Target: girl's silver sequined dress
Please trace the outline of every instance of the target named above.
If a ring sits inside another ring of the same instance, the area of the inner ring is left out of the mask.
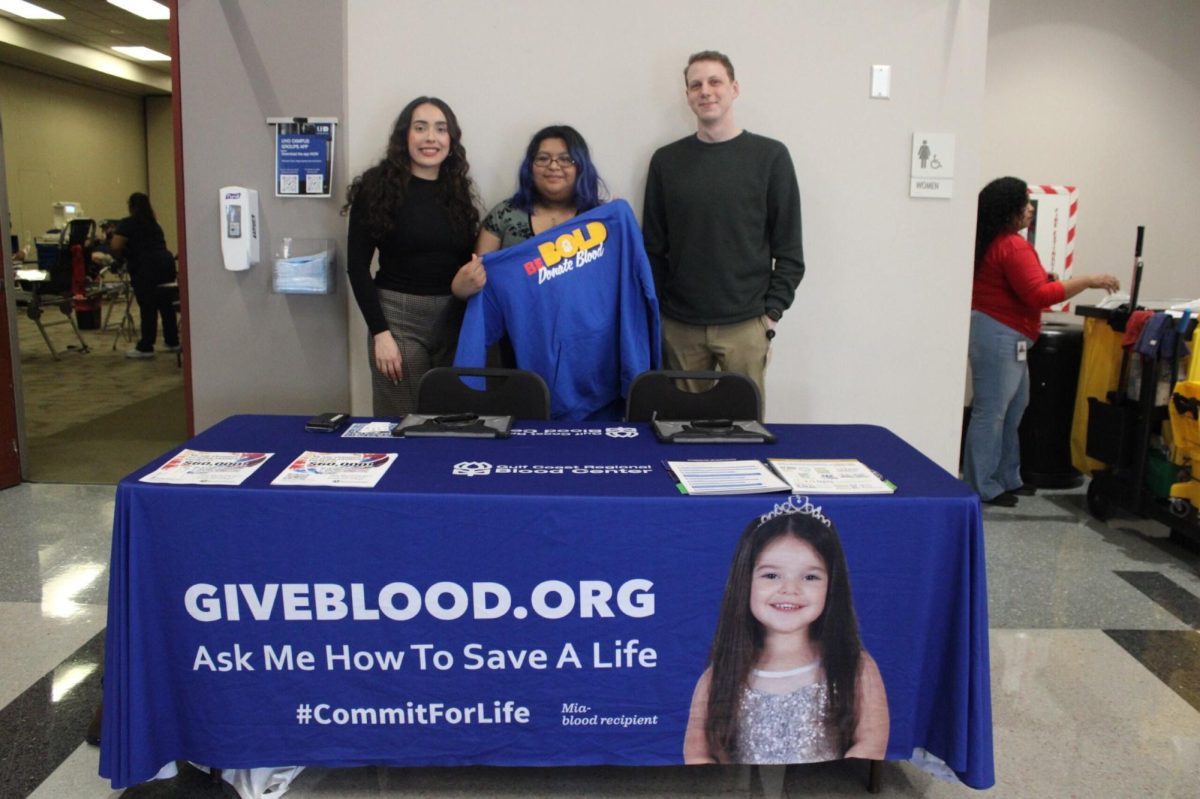
[[[835,735],[827,723],[828,709],[828,691],[824,678],[785,693],[771,693],[748,686],[743,690],[738,710],[738,737],[735,762],[746,764],[779,764],[817,762],[841,758]]]

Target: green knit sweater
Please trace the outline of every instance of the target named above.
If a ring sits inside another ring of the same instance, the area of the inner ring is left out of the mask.
[[[800,195],[794,168],[785,144],[746,131],[728,141],[705,144],[695,134],[660,148],[651,159],[645,195],[643,232],[663,316],[697,325],[729,324],[755,318],[771,308],[782,312],[789,308],[805,271],[801,230]]]

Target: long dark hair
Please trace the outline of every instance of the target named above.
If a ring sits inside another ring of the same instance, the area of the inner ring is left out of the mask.
[[[449,213],[452,223],[472,240],[478,228],[479,214],[465,150],[461,142],[462,132],[454,113],[447,103],[436,97],[420,96],[408,103],[399,114],[389,138],[385,158],[356,178],[348,188],[343,213],[361,200],[360,212],[365,214],[367,228],[377,240],[386,237],[394,224],[396,210],[403,204],[412,174],[412,163],[408,145],[408,135],[415,109],[424,104],[435,105],[445,115],[450,141],[450,152],[439,168],[439,200]]]
[[[130,217],[136,220],[143,221],[156,221],[156,216],[147,194],[140,192],[135,192],[130,195],[127,202],[128,209]]]
[[[794,512],[777,515],[767,520],[755,519],[745,529],[733,557],[710,654],[711,676],[705,731],[709,750],[719,762],[729,762],[736,748],[739,733],[737,710],[742,692],[763,649],[765,632],[750,610],[751,576],[761,552],[772,542],[788,534],[811,545],[824,561],[828,579],[824,613],[809,626],[809,638],[818,645],[829,696],[829,714],[826,721],[837,735],[841,755],[851,746],[857,721],[856,694],[862,648],[845,559],[835,526],[816,509],[817,513]]]
[[[518,172],[518,190],[510,200],[512,205],[528,213],[532,213],[534,202],[540,198],[533,180],[533,162],[544,139],[561,138],[565,143],[569,154],[575,163],[574,202],[577,214],[593,209],[603,202],[606,189],[592,161],[586,141],[574,128],[566,125],[552,125],[539,130],[531,139]]]
[[[1028,187],[1026,182],[1014,177],[1002,177],[989,182],[979,193],[978,201],[974,267],[978,270],[988,249],[997,236],[1011,228],[1015,218],[1022,214],[1029,201]]]

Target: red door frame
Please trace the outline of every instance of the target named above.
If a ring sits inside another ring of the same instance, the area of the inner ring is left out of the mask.
[[[188,282],[187,231],[185,211],[182,124],[181,79],[178,16],[178,0],[167,0],[170,11],[169,30],[171,57],[172,92],[171,97],[173,125],[178,261],[178,276],[181,318],[180,330],[183,347],[183,360],[186,422],[188,437],[195,436],[192,385],[190,319]]]
[[[8,223],[7,186],[3,152],[3,121],[0,119],[0,253],[1,258],[0,281],[0,489],[21,483],[21,458],[17,409],[17,384],[14,366],[15,325],[11,329],[9,313],[10,301],[6,288],[14,273],[9,244],[11,232]]]

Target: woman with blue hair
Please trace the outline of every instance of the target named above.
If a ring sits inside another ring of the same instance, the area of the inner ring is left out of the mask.
[[[481,255],[523,242],[584,212],[592,209],[606,201],[606,190],[592,161],[586,141],[574,128],[566,125],[552,125],[539,130],[530,140],[518,173],[518,188],[514,195],[495,206],[486,216],[476,242],[475,253]],[[486,283],[486,273],[480,259],[474,259],[457,274],[451,287],[454,294],[464,300],[479,292]]]

